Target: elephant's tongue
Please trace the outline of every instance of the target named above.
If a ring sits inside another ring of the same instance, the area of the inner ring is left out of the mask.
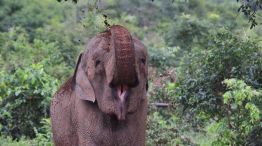
[[[125,100],[128,87],[125,85],[121,85],[117,87],[117,93],[118,97],[120,100],[120,102],[118,106],[119,106],[118,109],[119,107],[117,115],[118,120],[125,120],[126,113]]]
[[[126,93],[128,88],[126,85],[121,85],[117,87],[117,94],[119,99],[120,97],[120,101],[123,102],[124,102]]]

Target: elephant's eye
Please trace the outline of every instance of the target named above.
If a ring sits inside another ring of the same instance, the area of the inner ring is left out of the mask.
[[[145,65],[146,60],[143,58],[141,58],[140,61]]]
[[[95,63],[95,67],[96,67],[102,62],[100,60],[96,60]]]

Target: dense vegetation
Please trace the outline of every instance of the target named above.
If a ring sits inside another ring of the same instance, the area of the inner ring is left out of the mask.
[[[147,136],[147,145],[213,145],[217,146],[232,145],[262,145],[262,34],[262,28],[260,24],[251,30],[248,20],[252,21],[249,15],[245,16],[237,12],[242,4],[232,0],[192,0],[188,1],[178,0],[163,1],[137,0],[79,1],[75,4],[71,2],[51,0],[12,0],[0,0],[0,126],[0,146],[43,145],[52,145],[50,128],[49,107],[52,96],[59,86],[72,74],[78,54],[83,50],[86,42],[97,33],[105,29],[105,14],[108,24],[120,24],[126,27],[143,41],[148,48],[150,57],[149,94],[149,106]],[[159,107],[154,103],[168,103],[168,107]],[[256,22],[260,22],[261,18],[257,15]]]

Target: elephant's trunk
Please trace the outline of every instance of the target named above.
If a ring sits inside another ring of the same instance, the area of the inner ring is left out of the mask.
[[[134,87],[138,84],[138,80],[136,71],[136,67],[135,54],[134,45],[131,34],[130,34],[128,30],[121,26],[117,25],[114,25],[110,27],[111,38],[110,39],[110,45],[113,50],[114,48],[115,53],[115,57],[116,69],[115,68],[113,79],[110,86],[126,85],[130,87]]]

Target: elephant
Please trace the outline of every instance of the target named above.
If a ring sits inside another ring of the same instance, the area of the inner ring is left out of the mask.
[[[145,142],[147,111],[147,107],[148,73],[148,53],[145,45],[130,33],[125,27],[118,25],[112,25],[103,32],[99,33],[89,41],[86,48],[79,56],[74,73],[58,90],[53,97],[50,108],[52,131],[54,144],[57,146],[144,146]]]

